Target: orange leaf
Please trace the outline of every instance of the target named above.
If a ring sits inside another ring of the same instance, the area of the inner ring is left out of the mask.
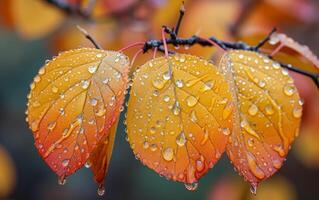
[[[197,180],[207,172],[210,167],[211,169],[224,151],[228,136],[232,132],[231,128],[232,122],[231,114],[232,110],[231,96],[226,81],[218,72],[214,65],[206,60],[194,56],[181,54],[177,54],[167,57],[159,57],[148,62],[142,66],[135,76],[128,105],[127,120],[127,131],[130,144],[136,156],[146,165],[153,170],[169,179],[187,183],[186,187],[191,190],[195,189]]]
[[[102,188],[105,176],[107,172],[109,164],[110,159],[112,155],[112,152],[118,123],[118,119],[117,121],[110,129],[108,134],[101,141],[92,153],[88,161],[91,169],[94,175],[94,178],[96,182],[100,185],[99,188]]]
[[[125,89],[127,85],[129,65],[128,58],[122,54],[118,52],[87,48],[82,48],[62,53],[40,69],[38,74],[31,85],[31,91],[29,95],[28,110],[28,122],[34,134],[35,144],[38,149],[40,154],[45,161],[58,176],[63,177],[67,176],[73,173],[85,163],[97,145],[109,132],[110,127],[114,124],[118,117],[120,108],[123,102]]]
[[[238,51],[230,51],[223,56],[220,63],[220,67],[222,72],[225,76],[229,83],[231,88],[233,99],[237,106],[234,115],[234,126],[230,141],[227,147],[227,152],[230,159],[239,172],[252,184],[253,189],[256,189],[259,182],[269,177],[277,171],[281,166],[296,135],[298,135],[302,109],[298,93],[293,83],[286,70],[281,68],[279,64],[271,60],[265,56],[254,52],[240,50]]]

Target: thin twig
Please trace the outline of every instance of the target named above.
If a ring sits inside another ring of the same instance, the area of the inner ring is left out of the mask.
[[[102,48],[89,33],[84,29],[78,25],[77,26],[78,30],[92,43],[95,47],[95,48],[99,49],[103,49]]]
[[[174,32],[177,37],[179,30],[184,14],[186,10],[185,11],[184,1],[183,1],[179,11],[179,17],[175,27]]]
[[[276,28],[273,28],[271,32],[261,41],[254,47],[255,52],[256,51],[258,50],[263,46],[269,41],[271,37],[277,30]]]

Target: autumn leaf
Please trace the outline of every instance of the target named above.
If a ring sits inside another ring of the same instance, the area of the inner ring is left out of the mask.
[[[153,170],[169,179],[186,183],[186,187],[190,190],[196,189],[198,179],[206,173],[216,162],[224,151],[227,142],[228,136],[232,131],[232,119],[231,115],[233,108],[231,101],[231,96],[226,81],[218,72],[215,66],[208,61],[195,56],[182,54],[175,54],[167,58],[161,57],[151,60],[142,66],[135,75],[128,105],[127,120],[126,118],[128,138],[135,155],[146,165]]]
[[[94,177],[95,181],[99,184],[99,188],[103,188],[104,179],[108,169],[110,159],[112,155],[112,152],[118,123],[118,119],[117,122],[109,129],[109,133],[104,137],[92,153],[89,159],[87,164],[91,169],[94,175]]]
[[[110,128],[118,118],[128,80],[129,62],[126,56],[118,52],[87,48],[82,48],[62,53],[39,70],[39,74],[34,79],[29,96],[28,107],[28,115],[27,119],[34,135],[35,140],[35,144],[41,156],[54,172],[60,177],[65,177],[71,174],[81,167],[87,160],[95,148],[103,138],[107,137]]]
[[[282,69],[279,64],[275,62],[263,55],[255,52],[240,50],[231,51],[225,54],[220,61],[220,68],[230,85],[233,100],[236,106],[234,114],[234,126],[230,141],[227,147],[227,152],[230,159],[241,175],[251,183],[254,192],[259,182],[266,179],[276,172],[282,166],[291,144],[299,132],[299,128],[302,112],[301,102],[295,86],[286,69]]]
[[[11,13],[14,26],[18,33],[23,37],[27,39],[36,39],[42,37],[58,28],[59,25],[63,22],[64,18],[63,12],[59,10],[41,0],[11,0]]]

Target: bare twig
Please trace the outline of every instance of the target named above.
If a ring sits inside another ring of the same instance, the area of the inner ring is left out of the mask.
[[[184,16],[184,14],[186,10],[185,11],[184,1],[183,1],[179,11],[179,17],[174,30],[175,35],[177,36],[178,34],[181,23]]]
[[[95,46],[95,48],[99,49],[103,49],[102,48],[89,33],[84,29],[78,25],[77,27],[80,32]]]

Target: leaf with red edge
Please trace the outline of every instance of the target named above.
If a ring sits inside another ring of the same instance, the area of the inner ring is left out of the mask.
[[[108,169],[110,159],[112,155],[113,147],[118,123],[118,119],[117,121],[109,130],[109,131],[108,135],[104,137],[94,150],[89,158],[88,162],[91,169],[94,175],[94,177],[95,181],[99,184],[99,188],[103,188],[104,183],[104,179]]]
[[[31,85],[31,90],[28,96],[28,114],[27,118],[29,125],[33,132],[35,140],[35,144],[41,156],[54,172],[60,177],[65,177],[73,173],[82,166],[87,160],[100,141],[108,135],[110,127],[115,123],[118,118],[123,101],[128,80],[129,62],[127,57],[119,52],[102,50],[89,48],[82,48],[60,53],[62,54],[50,61],[41,69]]]
[[[269,44],[274,45],[279,44],[278,48],[283,47],[287,47],[297,52],[305,58],[312,63],[312,65],[316,67],[319,71],[319,60],[315,54],[309,49],[309,47],[302,45],[295,41],[293,39],[282,33],[273,33],[270,38]]]
[[[151,60],[140,67],[134,78],[129,101],[126,121],[128,138],[135,155],[147,166],[168,179],[186,183],[186,187],[191,190],[195,189],[199,178],[203,176],[209,169],[213,167],[224,151],[229,135],[232,131],[232,119],[231,115],[233,106],[231,102],[231,95],[226,81],[220,74],[215,66],[208,61],[195,56],[183,54],[176,54],[168,57],[169,58],[161,57]]]
[[[234,126],[230,141],[227,147],[227,152],[230,159],[241,175],[251,183],[253,189],[255,190],[259,182],[266,179],[272,175],[282,166],[291,144],[298,135],[302,112],[302,107],[298,92],[294,85],[292,78],[290,78],[286,69],[282,69],[279,64],[261,54],[249,51],[238,50],[227,52],[222,58],[219,66],[229,83],[231,89],[234,102],[237,106],[234,113]]]

